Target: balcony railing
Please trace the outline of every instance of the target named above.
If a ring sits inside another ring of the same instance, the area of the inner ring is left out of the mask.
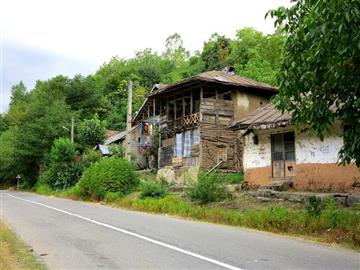
[[[195,113],[190,115],[189,115],[173,120],[166,120],[166,118],[164,118],[160,120],[160,124],[163,128],[174,129],[179,129],[193,127],[197,126],[200,121],[200,113]]]

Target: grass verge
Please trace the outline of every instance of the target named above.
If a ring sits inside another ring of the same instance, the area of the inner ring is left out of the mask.
[[[8,229],[4,224],[0,222],[0,269],[14,270],[23,269],[30,269],[43,270],[47,269],[28,249],[16,236],[13,232]]]
[[[163,198],[149,198],[139,199],[139,193],[133,193],[124,197],[114,194],[105,197],[103,203],[116,207],[139,211],[161,214],[165,214],[190,219],[234,226],[244,227],[258,230],[295,236],[328,243],[335,243],[345,247],[360,250],[360,215],[358,209],[336,208],[333,202],[326,204],[320,212],[316,215],[303,208],[297,209],[281,206],[265,206],[262,208],[249,208],[241,211],[210,205],[212,204],[200,205],[184,200],[178,196],[174,195],[169,195]],[[78,200],[90,200],[87,198],[82,197],[76,187],[62,191],[54,191],[42,188],[35,190],[39,193],[45,195],[51,195]]]

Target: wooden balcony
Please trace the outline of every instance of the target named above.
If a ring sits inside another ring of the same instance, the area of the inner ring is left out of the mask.
[[[200,121],[200,113],[195,113],[190,115],[189,115],[169,121],[165,117],[161,119],[160,118],[160,122],[161,128],[173,129],[174,130],[187,128],[194,127],[198,125]]]

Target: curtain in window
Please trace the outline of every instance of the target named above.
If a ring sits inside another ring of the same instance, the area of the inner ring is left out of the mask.
[[[182,133],[177,133],[176,136],[176,157],[182,157]]]
[[[184,155],[182,156],[186,157],[190,157],[190,153],[191,139],[191,135],[190,130],[186,130],[185,132],[184,143]]]
[[[194,128],[196,129],[193,129],[192,144],[199,144],[199,135],[198,128]]]

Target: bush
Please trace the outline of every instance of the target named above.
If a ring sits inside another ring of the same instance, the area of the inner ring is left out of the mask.
[[[51,164],[55,164],[68,163],[73,161],[77,153],[76,154],[76,149],[74,144],[67,138],[59,138],[55,140],[54,139],[53,145],[50,151],[50,162]]]
[[[93,164],[100,161],[102,158],[102,156],[100,152],[92,149],[88,149],[85,153],[83,157],[82,164],[83,167],[86,168],[90,167]]]
[[[131,192],[139,183],[138,175],[136,173],[132,164],[124,159],[118,159],[114,157],[110,157],[102,160],[92,165],[84,171],[83,175],[79,183],[79,187],[82,193],[87,196],[90,196],[91,198],[100,200],[104,198],[107,192],[115,192],[121,194],[127,194]]]
[[[152,181],[146,181],[142,183],[140,196],[138,196],[142,199],[147,198],[162,198],[166,196],[167,195],[167,191],[165,187],[160,183]]]
[[[40,177],[39,183],[48,185],[54,189],[65,189],[70,187],[76,184],[80,177],[82,172],[82,168],[80,164],[76,161],[76,154],[77,154],[75,146],[69,139],[65,138],[60,138],[55,140],[51,149],[49,156],[49,163],[48,170],[42,173]]]
[[[198,200],[204,203],[219,201],[226,198],[228,196],[228,192],[225,186],[225,176],[216,171],[206,175],[206,173],[201,171],[198,176],[198,181],[194,183],[190,183],[190,189],[188,190],[188,194],[192,200]]]
[[[112,156],[116,157],[117,158],[124,158],[125,156],[125,148],[121,145],[109,145],[109,150]]]
[[[322,211],[321,204],[321,199],[318,197],[314,196],[310,196],[309,199],[309,201],[307,207],[307,212],[309,216],[317,218],[320,217]]]
[[[244,177],[243,173],[231,173],[226,176],[226,183],[231,184],[238,184],[243,182],[244,178]]]

